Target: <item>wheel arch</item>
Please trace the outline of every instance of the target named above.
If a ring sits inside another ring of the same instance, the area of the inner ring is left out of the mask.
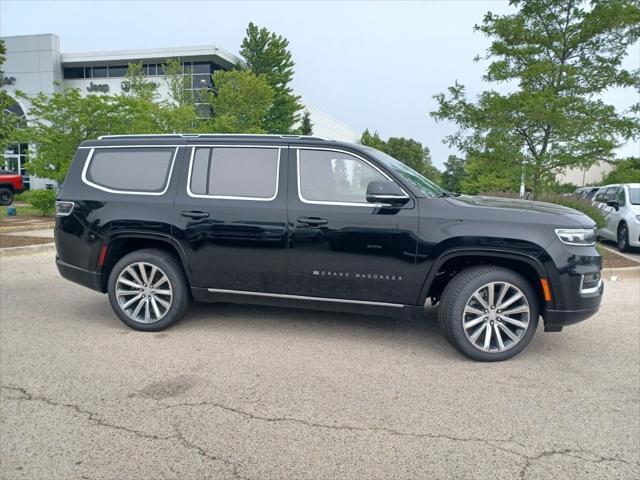
[[[134,251],[145,249],[157,249],[166,251],[176,256],[179,260],[186,277],[190,285],[192,284],[192,278],[186,256],[180,245],[171,236],[136,233],[124,233],[113,237],[103,244],[101,248],[107,247],[101,271],[101,288],[104,293],[107,289],[108,279],[111,271],[116,263],[124,256]]]
[[[461,248],[443,252],[434,262],[427,276],[420,294],[419,304],[422,305],[430,298],[438,299],[445,287],[453,277],[463,270],[472,266],[481,265],[494,265],[512,270],[522,275],[529,282],[536,293],[538,298],[539,311],[542,315],[547,308],[551,307],[550,302],[546,302],[544,293],[540,280],[549,278],[546,270],[542,263],[535,257],[524,253],[495,249],[470,249]]]

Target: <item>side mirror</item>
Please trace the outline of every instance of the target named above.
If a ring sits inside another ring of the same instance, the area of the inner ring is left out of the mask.
[[[366,192],[366,200],[370,203],[379,203],[390,206],[402,206],[409,202],[410,198],[400,187],[391,181],[373,181],[368,184]]]
[[[607,205],[613,207],[616,211],[619,210],[619,203],[616,201],[607,201]]]

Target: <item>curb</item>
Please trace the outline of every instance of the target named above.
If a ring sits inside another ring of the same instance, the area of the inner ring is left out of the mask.
[[[37,253],[50,252],[55,252],[55,243],[50,243],[15,247],[0,248],[0,258],[4,258],[22,255],[28,255]]]
[[[606,280],[610,280],[613,277],[617,277],[617,279],[631,279],[640,280],[640,265],[635,267],[611,268],[604,268],[602,271],[603,278]]]
[[[4,234],[9,233],[25,231],[50,229],[53,230],[54,226],[50,223],[39,223],[41,224],[36,223],[31,225],[11,226],[0,226],[0,234]]]

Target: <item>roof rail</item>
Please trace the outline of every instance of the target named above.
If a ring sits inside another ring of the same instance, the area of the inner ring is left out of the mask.
[[[333,139],[317,136],[285,134],[203,134],[181,134],[128,134],[106,135],[99,136],[98,140],[114,138],[128,138],[151,137],[183,138],[219,137],[260,137],[271,138],[294,139],[306,139],[328,141],[332,141]]]

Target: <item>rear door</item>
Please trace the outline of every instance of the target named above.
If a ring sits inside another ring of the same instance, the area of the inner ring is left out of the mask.
[[[207,144],[191,143],[189,147],[189,161],[183,166],[182,179],[176,198],[173,216],[174,236],[180,244],[188,259],[195,287],[222,290],[257,292],[286,293],[287,256],[286,175],[287,145],[283,143],[259,144]]]

